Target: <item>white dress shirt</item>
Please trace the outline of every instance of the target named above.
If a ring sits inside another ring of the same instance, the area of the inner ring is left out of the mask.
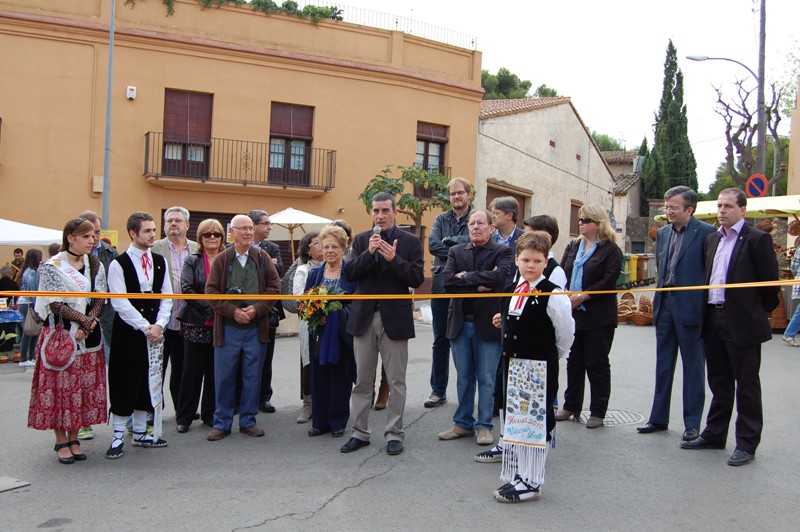
[[[152,292],[154,275],[152,255],[149,250],[143,251],[131,245],[126,252],[130,256],[137,274],[141,292]],[[122,320],[135,329],[143,331],[151,325],[134,306],[130,300],[121,298],[110,298],[112,306]],[[127,293],[123,269],[117,260],[111,262],[108,273],[108,288],[110,293]],[[161,299],[155,325],[159,325],[165,330],[169,322],[172,305],[172,299]],[[173,294],[169,273],[165,271],[161,290],[162,294]],[[145,253],[149,257],[151,265],[146,276],[142,264],[142,257]]]

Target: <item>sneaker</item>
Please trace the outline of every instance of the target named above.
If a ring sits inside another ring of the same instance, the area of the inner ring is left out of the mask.
[[[490,430],[482,429],[477,431],[477,444],[483,446],[490,445],[494,443],[494,439],[492,434]]]
[[[424,408],[434,408],[442,405],[447,403],[447,399],[444,397],[440,397],[434,394],[431,394],[424,404]]]
[[[495,446],[490,449],[479,453],[475,455],[474,460],[481,463],[489,463],[502,462],[503,456],[503,449],[498,447],[499,446]]]
[[[452,440],[464,437],[470,437],[475,434],[475,430],[466,430],[454,425],[454,426],[445,431],[439,433],[437,437],[441,440]]]
[[[537,500],[541,498],[541,486],[526,484],[518,474],[513,481],[502,486],[493,492],[494,497],[497,501],[505,503],[516,503]]]
[[[90,440],[94,438],[93,431],[92,427],[84,427],[79,430],[77,438],[78,437],[79,440]]]
[[[782,339],[783,341],[790,346],[795,347],[800,347],[800,344],[797,343],[793,337],[789,337],[783,334]]]

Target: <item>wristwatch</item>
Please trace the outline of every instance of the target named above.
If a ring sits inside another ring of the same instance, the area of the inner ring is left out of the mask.
[[[465,277],[467,273],[466,271],[463,271],[458,274],[461,280],[465,280]]]

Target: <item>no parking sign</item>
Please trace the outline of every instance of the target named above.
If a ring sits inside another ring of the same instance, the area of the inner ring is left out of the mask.
[[[762,174],[753,174],[747,181],[745,185],[745,192],[748,197],[752,198],[763,197],[767,196],[768,188],[768,179]]]

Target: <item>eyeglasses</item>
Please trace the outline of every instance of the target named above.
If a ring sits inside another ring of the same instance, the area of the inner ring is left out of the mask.
[[[449,192],[449,196],[455,196],[466,195],[469,193],[465,191],[452,191],[454,192]]]
[[[223,234],[224,233],[218,232],[205,232],[200,235],[204,238],[222,238]]]
[[[264,222],[255,222],[255,225],[260,225],[271,226],[273,225],[271,221],[266,221]]]
[[[253,232],[255,228],[251,227],[236,227],[232,226],[231,228],[245,232]]]
[[[579,217],[577,222],[585,224],[592,223],[599,223],[595,220],[590,218],[583,217]]]
[[[320,241],[314,241],[309,245],[314,246],[319,246],[321,245]]]

